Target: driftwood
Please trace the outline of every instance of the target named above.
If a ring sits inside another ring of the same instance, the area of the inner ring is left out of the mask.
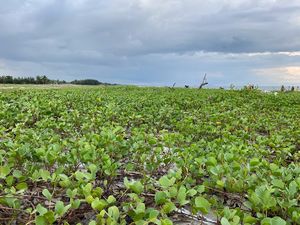
[[[168,87],[169,89],[174,90],[176,83],[177,82],[173,83],[172,87]]]
[[[204,86],[208,84],[206,77],[207,77],[207,74],[205,74],[203,78],[202,82],[199,87],[199,89],[202,89]]]

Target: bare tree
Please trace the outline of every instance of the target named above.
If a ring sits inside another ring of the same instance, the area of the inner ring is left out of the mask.
[[[199,87],[199,89],[203,89],[201,88],[208,84],[207,80],[206,76],[207,78],[207,74],[205,74],[203,78],[202,82]]]

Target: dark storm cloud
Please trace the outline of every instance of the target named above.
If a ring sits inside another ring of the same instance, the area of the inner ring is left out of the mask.
[[[236,81],[241,82],[249,82],[259,78],[253,75],[253,69],[268,69],[275,67],[274,63],[280,58],[282,66],[299,66],[299,56],[293,56],[289,54],[278,54],[278,52],[300,52],[300,1],[266,0],[261,1],[245,0],[240,1],[210,0],[206,1],[182,0],[131,0],[127,1],[117,0],[106,1],[100,0],[0,0],[0,62],[2,66],[0,72],[9,72],[17,75],[23,72],[27,73],[44,73],[59,77],[64,76],[70,79],[88,74],[93,77],[118,82],[156,84],[163,84],[168,82],[172,79],[184,82],[186,78],[195,83],[202,72],[210,72],[210,77],[215,83]],[[247,77],[239,75],[242,71]],[[267,56],[262,52],[268,52]]]

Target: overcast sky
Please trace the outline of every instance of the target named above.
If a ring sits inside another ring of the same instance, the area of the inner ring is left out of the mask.
[[[54,79],[64,79],[69,81],[73,79],[94,78],[100,81],[133,84],[156,85],[171,85],[174,81],[179,85],[198,85],[206,72],[211,86],[240,85],[251,83],[262,85],[300,85],[300,0],[147,0],[0,0],[0,75],[26,76],[42,74]]]

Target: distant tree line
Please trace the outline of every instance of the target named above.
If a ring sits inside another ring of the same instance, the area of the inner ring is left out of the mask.
[[[0,76],[0,83],[5,84],[63,84],[67,83],[66,81],[62,80],[52,80],[50,79],[46,76],[27,77],[22,77],[4,76]]]
[[[28,77],[22,77],[4,76],[0,76],[0,84],[67,84],[69,83],[79,85],[114,85],[116,84],[104,83],[100,82],[97,80],[92,79],[76,80],[69,82],[64,81],[66,80],[52,80],[47,77],[48,76],[42,75],[44,76]]]
[[[113,84],[100,82],[98,80],[92,79],[84,79],[82,80],[75,80],[70,82],[71,84],[82,85],[115,85],[117,84]]]

